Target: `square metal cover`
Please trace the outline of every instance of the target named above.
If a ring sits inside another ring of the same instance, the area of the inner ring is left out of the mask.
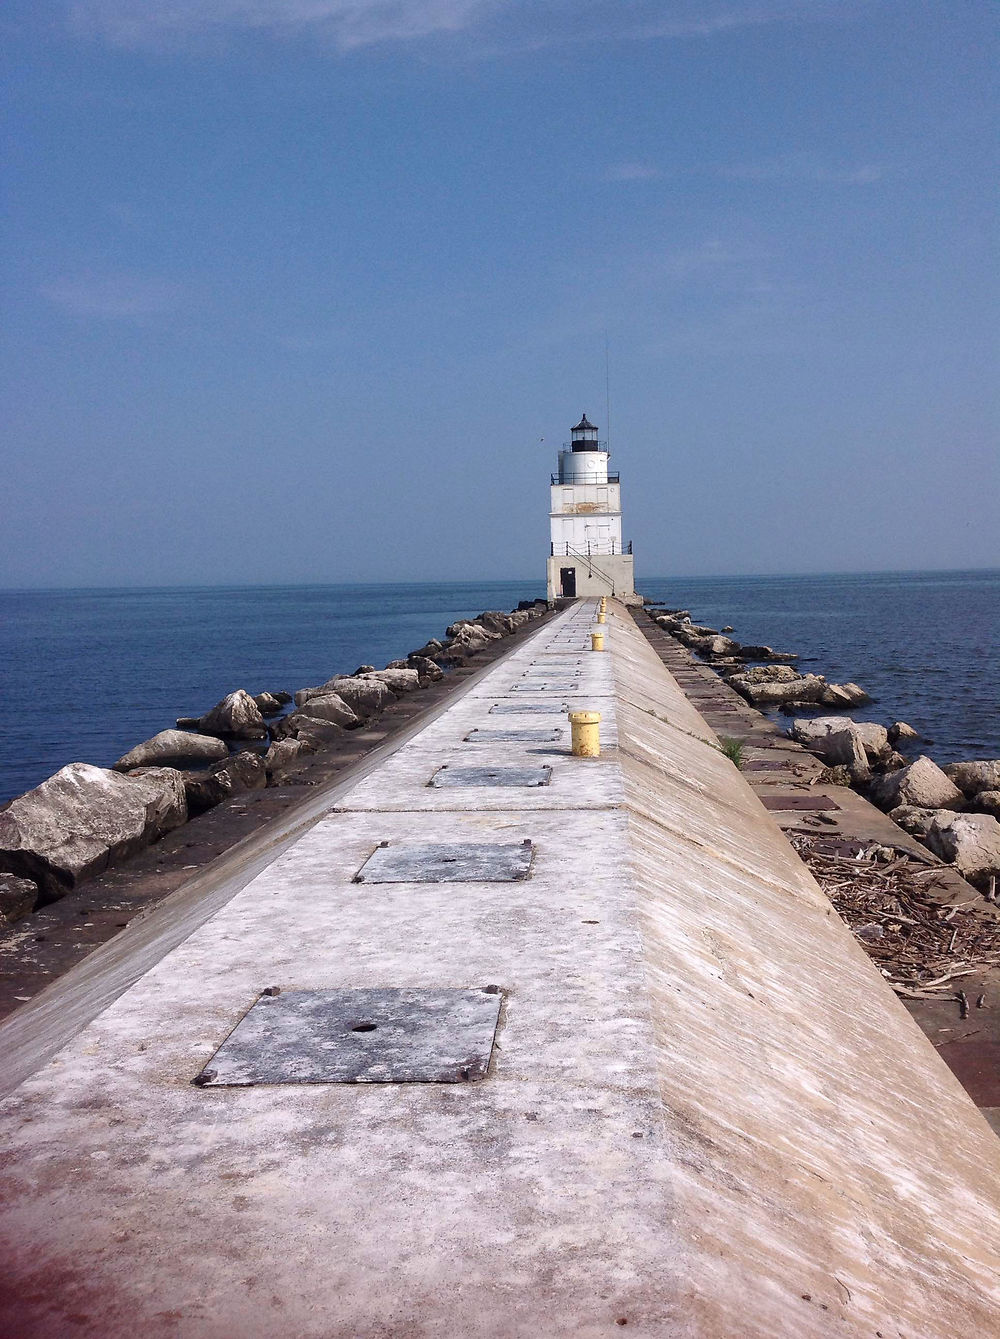
[[[550,766],[456,766],[444,765],[434,774],[429,783],[430,787],[536,787],[548,785],[551,779],[552,770]]]
[[[487,1073],[503,995],[496,986],[482,989],[364,989],[294,990],[261,996],[211,1058],[195,1082],[202,1087],[332,1083],[465,1082],[483,1078]]]
[[[533,850],[530,839],[519,843],[412,843],[386,844],[377,848],[354,877],[355,883],[435,882],[500,882],[525,880],[529,874]]]
[[[464,742],[516,741],[527,742],[554,742],[562,738],[563,730],[558,727],[549,728],[499,729],[484,729],[476,727],[464,738]]]
[[[580,691],[580,684],[575,680],[558,679],[560,680],[539,679],[528,681],[520,681],[512,685],[510,691],[515,692],[575,692]]]
[[[491,705],[489,714],[522,714],[526,713],[563,714],[568,708],[566,704],[558,705],[554,702],[546,703],[533,703],[503,702]]]

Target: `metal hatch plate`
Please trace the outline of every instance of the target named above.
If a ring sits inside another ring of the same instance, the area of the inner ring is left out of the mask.
[[[555,692],[562,693],[579,691],[581,686],[577,680],[533,680],[531,681],[521,681],[512,685],[510,692]]]
[[[443,765],[432,777],[429,783],[430,787],[534,787],[545,786],[550,783],[552,771],[551,766],[457,766]]]
[[[568,707],[563,703],[561,707],[553,703],[527,703],[504,702],[497,703],[490,707],[489,714],[516,714],[535,713],[555,715],[565,714]]]
[[[772,811],[823,811],[838,810],[841,806],[831,797],[824,795],[762,795],[758,793],[758,797],[765,808]]]
[[[525,880],[529,874],[533,850],[530,839],[519,843],[411,843],[385,844],[376,849],[353,878],[356,883],[439,882],[500,882]]]
[[[483,989],[361,989],[293,990],[260,997],[211,1058],[195,1082],[202,1087],[332,1083],[465,1082],[484,1078],[487,1073],[503,995],[495,986]]]
[[[544,742],[556,742],[562,737],[563,731],[560,727],[546,728],[503,729],[482,729],[477,727],[464,737],[464,742],[476,743],[497,741]]]

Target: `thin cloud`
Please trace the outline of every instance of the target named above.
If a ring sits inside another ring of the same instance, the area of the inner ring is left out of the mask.
[[[624,162],[611,165],[605,169],[604,178],[607,182],[623,182],[646,181],[660,178],[663,174],[661,169],[651,164],[639,162]]]
[[[182,290],[176,285],[164,280],[131,274],[87,275],[61,277],[42,286],[40,291],[49,302],[72,314],[113,319],[131,319],[161,314],[174,310],[180,305]]]
[[[887,173],[882,165],[868,163],[852,165],[829,166],[805,157],[793,155],[769,160],[731,165],[718,169],[718,175],[726,179],[764,182],[782,180],[793,180],[836,185],[869,185],[882,180]]]
[[[69,0],[69,14],[76,29],[119,46],[168,47],[221,39],[250,32],[280,37],[307,35],[344,52],[381,43],[445,37],[473,39],[486,51],[527,50],[578,42],[710,36],[742,27],[818,18],[837,9],[837,0],[156,0]]]

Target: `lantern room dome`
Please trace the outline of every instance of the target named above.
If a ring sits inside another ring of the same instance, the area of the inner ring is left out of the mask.
[[[602,447],[598,440],[598,430],[596,425],[592,424],[584,412],[579,423],[571,429],[571,444],[573,452],[588,451],[600,451]]]

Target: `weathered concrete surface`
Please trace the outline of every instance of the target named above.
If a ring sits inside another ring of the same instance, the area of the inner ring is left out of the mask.
[[[593,608],[579,603],[494,667],[464,698],[338,799],[338,806],[112,1003],[5,1102],[0,1117],[8,1158],[4,1183],[5,1335],[300,1337],[608,1336],[624,1323],[638,1336],[905,1336],[910,1339],[989,1333],[1000,1302],[995,1242],[987,1228],[1000,1210],[999,1144],[838,919],[736,769],[711,745],[714,737],[619,606],[612,604],[605,655],[586,651]],[[479,988],[495,983],[506,995],[490,1075],[475,1084],[323,1085],[212,1089],[190,1083],[264,988]],[[471,724],[519,718],[489,714],[496,702],[562,700],[563,690],[514,690],[525,670],[575,667],[587,684],[573,699],[602,710],[603,757],[571,760],[565,743],[462,744]],[[380,842],[512,842],[532,841],[531,878],[519,882],[359,885],[351,880]],[[549,787],[438,790],[426,784],[443,761],[553,766]]]

